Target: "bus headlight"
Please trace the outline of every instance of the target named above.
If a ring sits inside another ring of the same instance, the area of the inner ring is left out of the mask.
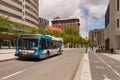
[[[19,54],[21,50],[17,49],[16,50],[16,54]]]
[[[38,50],[34,51],[33,55],[38,56],[38,51],[36,51]]]

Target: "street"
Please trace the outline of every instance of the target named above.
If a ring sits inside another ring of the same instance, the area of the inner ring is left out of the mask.
[[[0,63],[0,80],[73,80],[77,70],[83,54],[84,53],[83,50],[77,49],[72,49],[74,50],[69,50],[63,51],[63,55],[59,55],[43,60],[31,60],[33,61],[29,60],[14,60],[3,62]]]
[[[103,54],[105,53],[99,53],[89,52],[89,56],[90,68],[91,72],[92,80],[120,80],[120,62],[116,60],[105,55]],[[111,55],[110,53],[109,55]]]
[[[63,55],[58,55],[51,57],[47,59],[41,60],[35,60],[29,59],[21,60],[17,59],[8,61],[0,62],[0,80],[79,80],[80,77],[80,80],[119,80],[120,78],[120,58],[119,60],[120,55],[111,54],[103,53],[97,53],[94,51],[89,50],[88,53],[85,54],[85,49],[69,49],[63,51]],[[76,74],[78,71],[82,73],[77,74],[78,76],[76,77],[79,77],[75,79]],[[79,69],[79,64],[80,66],[82,62],[85,63],[81,66],[83,67]],[[114,55],[114,59],[113,57]]]

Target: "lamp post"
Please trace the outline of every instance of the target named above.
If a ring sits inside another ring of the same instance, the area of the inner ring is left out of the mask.
[[[88,23],[88,14],[86,10],[86,17],[85,16],[86,20],[86,48],[85,53],[88,53],[88,37],[87,39],[88,33],[88,27],[87,29]],[[86,8],[87,10],[87,0],[86,1]]]
[[[88,53],[88,37],[87,39],[88,33],[88,27],[87,29],[88,23],[88,16],[89,16],[87,11],[84,13],[86,13],[85,16],[81,16],[81,18],[85,18],[86,23],[85,27],[86,25],[86,40],[85,38],[86,42],[86,47],[85,45],[86,49],[85,47],[85,53]],[[87,4],[87,0],[85,0],[86,8],[87,9],[88,8]]]

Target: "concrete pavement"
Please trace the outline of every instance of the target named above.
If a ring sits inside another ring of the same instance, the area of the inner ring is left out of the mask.
[[[89,61],[88,54],[86,54],[85,55],[84,50],[83,48],[81,53],[84,53],[84,55],[81,61],[80,62],[79,69],[77,69],[77,73],[75,78],[73,79],[76,80],[96,80],[91,78],[92,76],[91,75],[91,69],[93,72],[93,69],[91,67],[90,69],[90,63],[95,65],[97,66],[93,68],[96,69],[94,68],[99,69],[107,68],[103,65],[102,67],[99,67],[98,63],[100,59],[96,59],[98,58],[100,57],[98,57],[94,60],[96,62],[94,63],[93,64],[93,59],[91,63],[91,61]],[[0,51],[0,61],[11,60],[9,59],[13,59],[17,58],[14,56],[15,50],[16,49],[6,49],[8,50],[4,49],[6,50],[2,49]],[[120,55],[119,54],[115,54],[101,53],[97,53],[96,52],[97,55],[96,56],[98,56],[98,55],[99,54],[101,54],[106,56],[110,58],[114,59],[118,61],[120,61]],[[71,50],[75,51],[75,49],[71,49],[67,48],[62,50],[68,51]],[[102,75],[106,78],[107,74],[106,76],[107,73]],[[95,54],[95,53],[93,53],[91,53],[89,50],[89,54],[94,54]],[[100,62],[100,64],[103,64],[104,60],[103,62]],[[52,58],[54,59],[50,59],[53,60],[57,58]],[[104,58],[104,56],[103,57],[100,55],[99,55],[101,57]],[[92,73],[93,75],[94,73],[95,72]],[[92,55],[93,56],[94,56],[96,55]],[[92,59],[94,58],[90,58]],[[97,69],[96,71],[98,71]],[[91,66],[92,67],[94,66]],[[88,77],[85,77],[86,76]],[[107,78],[108,80],[108,77]]]
[[[78,66],[81,60],[83,54],[82,54],[83,52],[79,49],[75,49],[73,50],[67,50],[63,51],[63,55],[60,55],[56,56],[43,60],[34,61],[24,60],[25,61],[20,60],[16,60],[8,61],[0,63],[0,80],[40,80],[38,79],[43,80],[73,80],[74,77],[78,68]]]
[[[13,60],[11,59],[16,59],[18,57],[14,56],[15,52],[15,49],[0,49],[0,62],[4,61]],[[65,48],[62,50],[73,50],[75,48]]]
[[[119,77],[119,76],[115,74],[114,74],[117,70],[118,75],[119,73],[118,69],[120,66],[120,54],[101,53],[97,53],[93,51],[89,50],[89,51],[86,55],[85,52],[81,62],[79,66],[79,68],[77,72],[76,76],[74,80],[120,80],[118,79]],[[89,54],[89,58],[88,56]]]
[[[120,54],[107,54],[103,53],[103,55],[105,55],[116,60],[120,61]]]
[[[14,56],[15,53],[15,49],[0,49],[0,62],[9,60],[17,58],[18,57]]]

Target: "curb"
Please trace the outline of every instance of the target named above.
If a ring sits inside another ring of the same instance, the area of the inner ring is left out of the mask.
[[[74,80],[80,80],[81,70],[82,72],[83,61],[84,53],[80,62],[79,65],[79,66],[75,75]]]
[[[11,54],[16,52],[9,52],[7,53],[0,53],[0,55],[3,54],[1,55],[6,54]]]
[[[13,58],[1,60],[0,61],[1,62],[3,62],[13,60],[17,59],[17,57],[15,57]]]

